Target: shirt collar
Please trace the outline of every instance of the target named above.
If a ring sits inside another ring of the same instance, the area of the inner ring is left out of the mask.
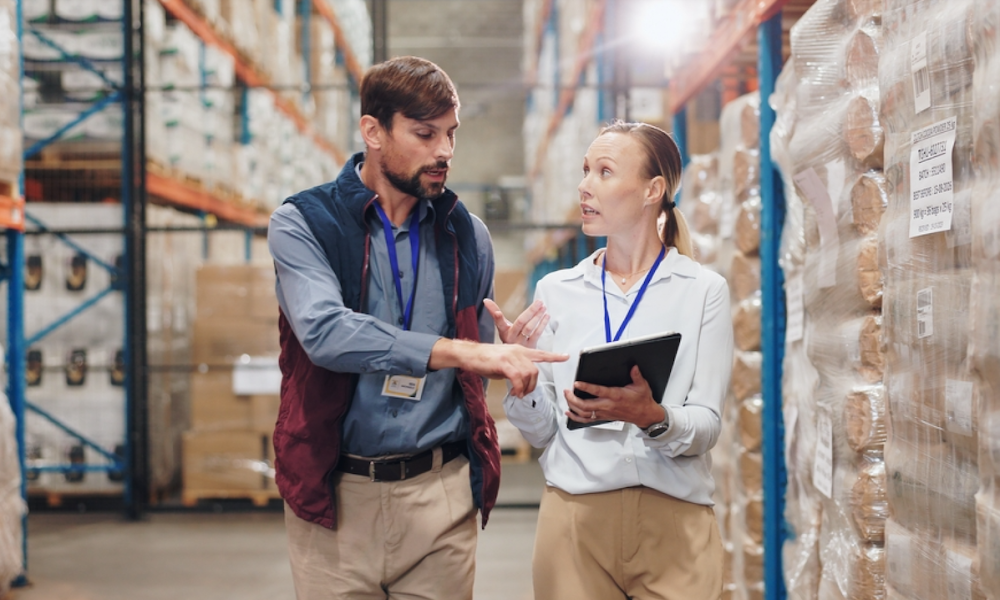
[[[700,269],[699,263],[679,253],[676,248],[671,247],[653,277],[651,283],[668,278],[674,274],[687,278],[696,278]],[[598,260],[596,265],[595,261],[604,249],[599,249],[581,261],[575,266],[561,272],[560,280],[567,281],[577,278],[581,278],[599,288],[601,287],[601,278],[602,266]],[[618,290],[618,286],[608,286],[608,289]]]
[[[435,215],[435,212],[433,204],[429,199],[419,199],[417,205],[420,215],[419,222],[424,223],[429,219],[433,219]],[[361,170],[364,163],[364,160],[359,160],[355,165],[355,171],[360,181],[361,178]],[[400,231],[404,231],[409,229],[409,220],[405,220],[403,225],[399,226]],[[375,219],[380,222],[376,214]]]

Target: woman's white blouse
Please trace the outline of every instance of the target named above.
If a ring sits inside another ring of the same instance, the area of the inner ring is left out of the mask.
[[[636,312],[620,338],[624,340],[660,332],[675,331],[683,336],[662,403],[669,417],[669,430],[656,438],[649,438],[637,425],[627,424],[617,431],[589,427],[570,431],[566,425],[567,404],[562,391],[572,388],[580,349],[606,343],[601,285],[601,266],[593,263],[600,250],[572,268],[548,274],[536,286],[535,298],[542,300],[552,318],[537,347],[571,355],[567,363],[541,364],[537,389],[522,399],[509,395],[504,400],[506,415],[533,446],[545,449],[540,461],[548,484],[573,494],[593,493],[643,485],[683,500],[710,506],[714,488],[709,451],[718,440],[733,360],[733,333],[728,285],[723,278],[671,248],[658,268]],[[608,277],[607,296],[612,334],[617,331],[641,287],[641,280],[625,294]]]

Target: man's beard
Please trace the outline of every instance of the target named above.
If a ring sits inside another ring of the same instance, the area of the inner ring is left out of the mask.
[[[442,161],[437,163],[432,167],[421,167],[410,178],[391,170],[383,159],[380,165],[384,175],[391,185],[401,192],[420,199],[436,199],[443,193],[446,177],[440,182],[432,182],[426,186],[421,184],[420,177],[426,170],[448,170],[448,163]]]

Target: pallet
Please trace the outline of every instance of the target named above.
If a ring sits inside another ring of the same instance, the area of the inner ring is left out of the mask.
[[[277,489],[269,490],[210,490],[184,489],[182,493],[182,505],[186,507],[193,507],[202,501],[233,500],[250,500],[255,507],[267,507],[272,500],[281,500],[280,494]]]
[[[92,499],[99,499],[106,500],[110,498],[123,497],[124,492],[121,487],[95,488],[83,488],[75,489],[68,486],[29,488],[28,493],[29,498],[44,498],[47,508],[60,508],[69,503]]]
[[[199,190],[240,208],[251,208],[255,210],[259,203],[248,200],[226,183],[218,182],[208,185],[200,179],[173,167],[165,165],[153,159],[147,159],[147,171],[163,177],[177,181],[189,187]]]

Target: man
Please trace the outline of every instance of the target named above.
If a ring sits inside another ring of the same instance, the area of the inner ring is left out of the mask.
[[[368,152],[351,157],[336,181],[293,195],[272,215],[268,242],[275,263],[280,314],[282,400],[274,435],[276,480],[286,504],[286,522],[294,583],[298,599],[472,598],[476,538],[475,513],[480,508],[484,527],[499,486],[499,453],[495,429],[484,402],[484,376],[510,378],[515,395],[531,392],[537,379],[536,361],[564,361],[568,357],[511,345],[493,345],[493,321],[482,301],[492,294],[493,258],[488,231],[445,186],[459,124],[457,92],[447,75],[432,62],[407,56],[373,66],[361,81],[361,132]],[[529,335],[543,323],[527,310],[520,324]]]

